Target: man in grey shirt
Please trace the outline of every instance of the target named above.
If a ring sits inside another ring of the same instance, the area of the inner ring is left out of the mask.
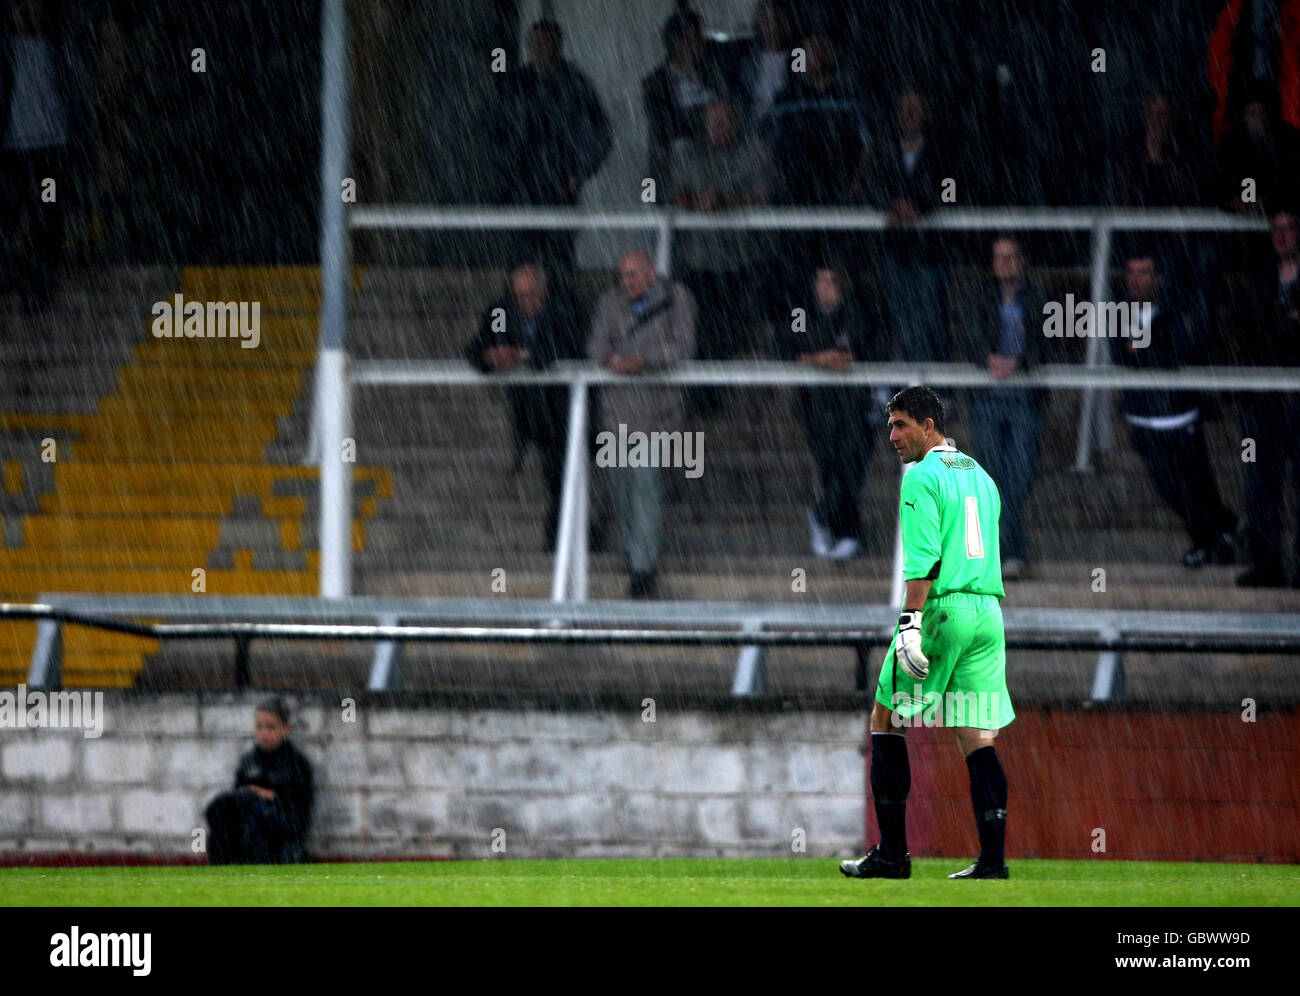
[[[695,348],[696,306],[690,291],[682,285],[659,277],[647,252],[634,251],[621,258],[618,268],[619,285],[608,290],[596,303],[587,354],[594,362],[626,378],[628,385],[601,389],[599,428],[617,438],[627,438],[634,433],[669,433],[681,431],[683,419],[681,392],[677,387],[636,384],[638,374],[668,367],[692,356]],[[655,594],[664,494],[662,468],[621,461],[597,471],[608,474],[630,576],[629,598],[645,598]]]

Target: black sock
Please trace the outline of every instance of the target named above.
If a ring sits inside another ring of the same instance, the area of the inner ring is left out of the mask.
[[[907,796],[910,790],[910,768],[905,737],[901,734],[883,733],[871,733],[872,752],[871,756],[870,781],[875,811],[881,834],[880,848],[884,859],[892,861],[901,860],[907,853],[905,816]]]
[[[973,751],[966,759],[970,778],[972,803],[981,847],[980,862],[991,867],[1001,867],[1005,862],[1004,846],[1006,821],[1007,781],[994,747],[990,746]]]

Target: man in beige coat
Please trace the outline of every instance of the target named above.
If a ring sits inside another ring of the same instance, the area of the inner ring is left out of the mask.
[[[673,432],[682,430],[683,405],[681,388],[635,384],[638,374],[671,366],[694,355],[697,311],[695,300],[684,285],[658,277],[648,253],[636,250],[621,258],[618,267],[619,285],[604,293],[596,304],[587,354],[593,361],[630,380],[629,386],[608,387],[601,390],[600,428],[621,439],[634,432]],[[628,465],[623,461],[599,471],[608,474],[630,576],[628,597],[641,598],[653,596],[659,552],[664,492],[662,468]]]

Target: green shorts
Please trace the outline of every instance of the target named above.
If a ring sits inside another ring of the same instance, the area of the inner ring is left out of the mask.
[[[1010,724],[1015,716],[1006,686],[1005,635],[1000,603],[995,596],[955,592],[927,600],[922,614],[922,650],[930,660],[930,670],[924,682],[917,683],[895,661],[896,632],[883,660],[875,700],[894,711],[894,723],[901,727],[918,726],[969,727],[994,731]]]

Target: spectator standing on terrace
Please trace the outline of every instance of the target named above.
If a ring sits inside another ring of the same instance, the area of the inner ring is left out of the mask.
[[[745,130],[752,134],[760,134],[775,101],[791,87],[795,77],[791,70],[793,54],[794,38],[788,5],[780,0],[762,0],[755,7],[753,22],[754,37],[749,53],[741,65],[740,84]]]
[[[1028,532],[1024,524],[1024,506],[1032,493],[1039,466],[1039,449],[1047,391],[1017,385],[1014,375],[1051,360],[1043,330],[1044,292],[1028,279],[1020,242],[1005,236],[992,241],[991,277],[967,303],[957,355],[986,369],[996,386],[971,392],[970,415],[972,451],[997,482],[1003,500],[998,529],[1001,535],[1002,578],[1009,581],[1022,580],[1030,571]]]
[[[771,148],[780,181],[780,203],[805,206],[836,206],[860,202],[864,192],[871,155],[871,139],[867,112],[850,81],[842,74],[833,42],[826,34],[812,34],[803,40],[806,61],[804,72],[795,74],[795,83],[774,102],[763,135]]]
[[[668,185],[674,152],[691,142],[703,138],[705,108],[726,93],[723,76],[715,60],[709,56],[698,14],[679,11],[668,18],[660,31],[666,60],[642,80],[642,98],[648,126],[648,174],[660,186]]]
[[[563,57],[563,36],[560,26],[552,20],[538,20],[527,35],[531,62],[506,78],[491,125],[492,150],[504,203],[527,205],[570,206],[577,204],[582,186],[598,171],[611,150],[611,129],[593,84],[573,63]],[[517,262],[539,262],[559,286],[552,289],[568,297],[573,277],[574,232],[548,231],[530,234],[522,240]]]
[[[24,311],[30,313],[47,309],[51,302],[62,251],[65,202],[77,189],[67,170],[76,166],[75,136],[82,126],[83,103],[78,98],[77,75],[80,69],[61,4],[43,4],[35,0],[9,0],[0,23],[0,236],[5,250],[0,262],[6,275],[16,274]],[[54,181],[54,199],[44,198],[46,180]],[[22,242],[16,236],[24,221],[26,230]]]
[[[998,484],[1001,497],[1000,533],[1002,578],[1015,581],[1029,575],[1028,542],[1023,509],[1033,488],[1037,472],[1046,390],[1016,386],[1014,374],[1050,360],[1042,326],[1045,298],[1043,292],[1027,279],[1025,262],[1018,241],[1003,236],[992,243],[991,277],[969,306],[969,315],[963,322],[959,347],[964,359],[986,368],[996,386],[972,392],[970,419],[974,454]]]
[[[819,499],[808,510],[812,552],[818,557],[848,561],[861,551],[860,496],[872,455],[877,416],[870,387],[845,386],[798,388],[794,405],[814,460],[819,488]],[[789,323],[779,325],[774,344],[778,358],[803,363],[836,373],[850,369],[854,362],[883,362],[889,358],[890,344],[882,323],[848,294],[847,278],[840,267],[828,263],[816,268],[809,288],[813,294],[801,305],[806,314],[803,328]]]
[[[558,360],[585,358],[583,338],[576,316],[564,304],[557,304],[551,296],[544,271],[534,265],[524,265],[510,272],[508,294],[490,303],[480,321],[478,332],[465,350],[469,362],[483,373],[503,373],[524,367],[542,371]],[[516,469],[520,466],[525,448],[531,443],[538,451],[547,498],[547,510],[543,536],[545,547],[554,550],[563,482],[567,434],[568,389],[563,386],[508,386],[506,393],[514,436]]]
[[[978,199],[986,204],[1042,206],[1057,201],[1055,188],[1065,176],[1055,176],[1048,166],[1054,154],[1066,147],[1059,137],[1068,119],[1060,116],[1053,104],[1071,63],[1054,60],[1055,53],[1065,46],[1086,55],[1087,49],[1080,40],[1076,47],[1068,44],[1079,37],[1067,4],[1043,4],[1036,8],[1040,15],[1027,18],[1024,5],[1013,0],[991,0],[977,5],[953,5],[953,15],[966,27],[965,59],[969,93],[963,95],[976,152],[971,165],[980,170]],[[1078,65],[1087,67],[1081,55]],[[965,194],[959,203],[969,204]]]
[[[290,715],[286,703],[276,696],[260,702],[255,713],[256,746],[242,757],[236,772],[234,789],[220,794],[208,805],[205,815],[209,825],[208,855],[210,864],[287,864],[308,862],[305,840],[310,823],[314,792],[312,764],[290,743]]]
[[[1176,123],[1174,110],[1166,94],[1154,93],[1145,100],[1142,123],[1131,133],[1115,161],[1112,190],[1119,204],[1142,208],[1197,207],[1206,201],[1210,172],[1202,149],[1207,143],[1198,142],[1188,129]],[[1168,296],[1182,301],[1181,316],[1192,339],[1203,341],[1210,333],[1219,304],[1219,283],[1209,277],[1221,270],[1217,240],[1200,233],[1173,231],[1144,237],[1145,244],[1161,256],[1167,271],[1162,281]],[[1117,244],[1127,249],[1127,233],[1118,233]]]
[[[793,206],[826,207],[860,204],[864,198],[872,151],[867,112],[854,87],[841,71],[833,44],[827,35],[813,33],[804,39],[805,66],[791,87],[775,101],[762,134],[772,153],[776,176],[773,202]],[[831,255],[852,258],[856,238],[851,234],[832,238],[827,232],[787,233],[782,238],[787,267],[784,277],[786,296],[792,303],[804,294],[803,281],[819,260]]]
[[[1149,96],[1144,105],[1142,122],[1127,138],[1114,162],[1114,188],[1118,204],[1137,207],[1194,207],[1201,203],[1204,196],[1205,174],[1204,158],[1195,140],[1176,124],[1173,107],[1166,94],[1156,93]]]
[[[940,234],[909,230],[910,224],[921,219],[940,204],[941,183],[952,174],[952,162],[929,129],[930,110],[925,96],[913,88],[904,88],[896,96],[895,132],[878,144],[875,180],[877,205],[888,215],[882,271],[883,289],[894,336],[904,361],[936,362],[950,359],[946,280],[941,263]]]
[[[1295,190],[1300,170],[1300,133],[1281,125],[1274,102],[1263,96],[1249,97],[1221,143],[1219,153],[1219,199],[1225,210],[1246,214],[1265,214],[1279,207],[1284,196]],[[1253,200],[1246,199],[1252,193]]]
[[[1156,492],[1181,518],[1193,544],[1183,557],[1185,567],[1234,563],[1237,516],[1222,504],[1203,434],[1199,399],[1192,392],[1152,389],[1121,391],[1121,403],[1131,439],[1148,470]],[[1109,340],[1118,365],[1139,369],[1177,369],[1185,365],[1204,362],[1204,347],[1192,336],[1188,324],[1162,292],[1162,280],[1154,253],[1135,251],[1126,260],[1124,281],[1127,301],[1151,305],[1151,321],[1140,335],[1116,335]]]
[[[1246,103],[1262,95],[1265,102],[1276,108],[1283,128],[1300,135],[1300,0],[1232,0],[1223,7],[1209,41],[1207,65],[1209,82],[1216,100],[1213,118],[1215,142],[1219,144]]]
[[[754,319],[755,273],[761,260],[761,233],[742,231],[686,231],[680,237],[681,278],[693,294],[699,309],[697,355],[701,360],[719,360],[734,357],[745,343],[748,324]],[[766,204],[769,195],[770,169],[765,148],[754,137],[741,135],[731,103],[718,99],[707,109],[704,141],[693,142],[675,155],[672,170],[672,202],[687,211],[711,212]],[[700,414],[716,412],[722,404],[723,390],[714,386],[688,391],[689,407]]]
[[[593,361],[628,380],[628,385],[601,389],[601,428],[619,438],[622,425],[624,438],[635,432],[674,432],[682,430],[683,405],[680,387],[635,384],[637,374],[665,369],[694,355],[696,334],[696,304],[687,286],[659,277],[647,252],[635,251],[623,256],[618,265],[618,286],[610,289],[596,303],[587,354]],[[607,468],[630,578],[628,597],[650,598],[656,591],[664,495],[662,468],[620,465]]]
[[[1252,391],[1242,403],[1243,445],[1253,447],[1252,459],[1245,460],[1245,497],[1248,547],[1253,566],[1235,582],[1242,587],[1280,587],[1285,584],[1282,515],[1288,462],[1300,481],[1300,397],[1295,393],[1260,394]],[[1297,238],[1297,218],[1294,209],[1277,209],[1269,219],[1274,260],[1260,271],[1254,281],[1251,322],[1236,347],[1234,358],[1238,364],[1300,368],[1300,243]],[[1293,538],[1297,572],[1300,571],[1300,527]]]

